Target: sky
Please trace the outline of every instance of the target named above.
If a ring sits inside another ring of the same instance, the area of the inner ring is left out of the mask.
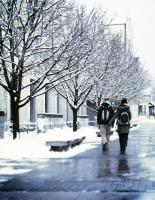
[[[155,79],[155,55],[154,51],[155,47],[155,0],[76,0],[80,3],[84,4],[90,8],[99,6],[104,8],[104,10],[107,10],[108,17],[113,19],[112,23],[125,23],[126,19],[127,18],[131,18],[133,27],[133,34],[134,52],[136,56],[140,57],[140,59],[145,68],[149,70],[149,71],[152,76],[154,75],[154,81]]]

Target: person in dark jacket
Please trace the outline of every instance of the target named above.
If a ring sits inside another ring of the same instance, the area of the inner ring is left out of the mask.
[[[111,128],[112,127],[108,125],[109,121],[113,116],[114,115],[114,111],[112,107],[110,102],[106,100],[102,103],[102,104],[100,108],[98,109],[97,118],[97,122],[99,126],[100,130],[100,134],[102,139],[102,144],[103,150],[106,150],[108,146],[110,138]]]
[[[111,125],[117,117],[117,131],[119,136],[120,150],[121,154],[124,154],[126,150],[128,139],[128,135],[130,130],[130,126],[131,114],[130,108],[127,103],[127,99],[125,98],[124,97],[121,101],[121,103],[118,107],[117,110],[112,118],[109,122],[110,127]]]

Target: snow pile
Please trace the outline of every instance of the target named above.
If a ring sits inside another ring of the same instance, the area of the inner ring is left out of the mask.
[[[74,156],[84,152],[90,149],[96,148],[98,145],[92,145],[93,143],[100,144],[101,142],[101,138],[97,136],[96,132],[99,131],[97,128],[92,127],[80,128],[77,132],[73,132],[71,128],[65,127],[62,129],[57,128],[49,130],[47,133],[39,133],[39,134],[32,132],[26,133],[22,133],[18,136],[16,140],[13,140],[10,133],[5,133],[5,138],[0,140],[0,182],[6,181],[9,175],[25,173],[31,171],[35,167],[45,167],[47,159],[56,158],[66,159]],[[86,138],[81,145],[71,148],[67,151],[59,152],[49,151],[50,147],[45,145],[46,141],[62,141],[73,140],[73,139],[82,137],[85,136]],[[111,136],[111,140],[117,139],[118,137],[116,132]]]
[[[99,131],[97,128],[91,127],[82,128],[77,131],[78,132],[73,132],[71,128],[67,127],[65,127],[62,129],[57,128],[49,130],[47,133],[38,133],[40,134],[32,133],[21,133],[19,138],[19,135],[16,140],[13,140],[11,136],[7,134],[6,133],[5,138],[0,140],[0,159],[8,159],[17,160],[29,158],[37,159],[52,158],[62,158],[71,157],[87,150],[88,149],[95,148],[95,146],[90,144],[92,143],[90,142],[100,143],[101,139],[100,137],[97,137],[96,132]],[[86,138],[82,144],[73,148],[70,148],[68,151],[64,152],[57,152],[49,151],[49,146],[45,145],[46,141],[66,141],[82,137],[85,136]],[[114,133],[111,137],[111,140],[116,139],[117,139],[118,135]]]
[[[19,135],[16,140],[13,140],[11,135],[6,134],[5,138],[0,140],[0,159],[9,159],[16,160],[28,158],[41,158],[39,159],[46,158],[59,158],[70,157],[82,152],[90,148],[92,148],[90,144],[83,144],[74,148],[70,149],[66,152],[55,152],[49,151],[49,147],[45,145],[46,140],[47,141],[64,141],[74,139],[77,137],[84,136],[87,134],[86,129],[85,131],[81,129],[76,133],[72,132],[71,128],[64,127],[63,129],[59,129],[57,128],[50,130],[46,133],[42,133],[36,134],[29,132],[31,133],[21,133],[19,138]],[[95,139],[97,138],[95,134],[95,129],[90,129],[88,133],[88,135],[93,135],[89,137],[91,137]]]

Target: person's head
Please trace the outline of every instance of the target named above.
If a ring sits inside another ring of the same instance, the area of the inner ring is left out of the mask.
[[[103,102],[102,105],[103,106],[111,106],[111,103],[107,97]]]
[[[123,98],[121,101],[121,105],[127,104],[128,103],[126,98]]]

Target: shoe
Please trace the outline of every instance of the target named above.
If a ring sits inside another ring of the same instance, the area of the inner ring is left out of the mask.
[[[125,150],[123,150],[119,153],[122,155],[125,155],[126,154]]]
[[[107,143],[103,144],[103,150],[106,150],[107,148]]]

